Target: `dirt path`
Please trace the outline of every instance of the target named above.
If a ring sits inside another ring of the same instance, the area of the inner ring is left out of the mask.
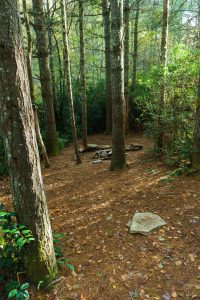
[[[179,176],[172,181],[159,182],[170,171],[160,162],[149,160],[145,153],[148,143],[145,139],[137,137],[127,139],[127,145],[133,142],[144,144],[144,151],[133,152],[128,154],[127,160],[129,164],[129,168],[121,173],[109,171],[109,160],[97,165],[87,162],[93,154],[89,153],[84,155],[82,165],[73,165],[73,147],[66,148],[61,155],[52,159],[52,169],[43,172],[51,220],[54,232],[64,234],[61,244],[65,257],[69,257],[76,270],[77,276],[73,276],[63,267],[60,274],[61,280],[50,294],[38,294],[33,292],[33,299],[52,299],[66,300],[70,299],[95,300],[109,300],[148,299],[200,299],[200,185],[200,177]],[[167,221],[168,225],[147,237],[139,235],[130,235],[125,225],[131,217],[135,211],[149,211],[157,213]],[[0,202],[8,203],[10,199],[7,183],[2,180],[1,184]],[[108,137],[99,135],[90,138],[90,142],[103,144],[110,142]]]

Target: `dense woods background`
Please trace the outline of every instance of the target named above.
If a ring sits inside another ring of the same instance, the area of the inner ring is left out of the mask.
[[[67,33],[69,44],[69,52],[75,117],[78,137],[84,134],[84,130],[88,130],[88,134],[104,132],[110,133],[109,102],[111,98],[109,88],[109,73],[111,77],[111,68],[109,60],[110,26],[110,10],[108,1],[68,1],[66,5],[67,21]],[[165,94],[165,104],[162,110],[162,126],[164,133],[164,148],[165,158],[168,163],[178,162],[182,159],[190,159],[192,155],[193,136],[198,85],[199,59],[198,17],[199,13],[198,1],[188,1],[177,0],[170,2],[169,10],[169,33],[167,37],[167,59],[164,71],[166,79]],[[160,91],[162,84],[163,67],[161,57],[161,45],[163,25],[163,1],[133,1],[124,2],[124,22],[126,26],[123,32],[125,58],[125,89],[126,97],[129,101],[128,115],[129,119],[127,127],[131,131],[143,131],[156,142],[159,132],[158,118],[160,105]],[[72,133],[70,125],[70,114],[67,100],[68,96],[64,74],[66,70],[64,66],[64,49],[62,31],[60,2],[48,0],[43,2],[45,31],[47,34],[44,46],[37,39],[37,25],[33,23],[38,11],[34,11],[31,1],[21,1],[20,12],[23,25],[24,45],[31,62],[35,105],[37,106],[42,136],[48,147],[48,132],[52,131],[47,123],[52,124],[47,118],[52,118],[52,108],[44,103],[40,81],[46,78],[40,78],[38,56],[43,53],[38,49],[43,47],[50,67],[50,75],[43,69],[43,76],[51,76],[53,103],[59,149],[72,140]],[[3,175],[6,171],[2,138],[1,139],[1,163],[0,171]],[[86,99],[87,105],[87,129],[82,124],[86,111],[86,105],[82,105],[82,99]],[[45,134],[45,121],[48,128]]]

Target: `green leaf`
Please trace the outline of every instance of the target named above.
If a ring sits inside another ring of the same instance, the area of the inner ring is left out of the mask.
[[[25,300],[26,300],[30,299],[29,294],[30,293],[26,290],[25,290],[22,295],[23,295],[24,299]]]
[[[64,265],[64,261],[62,259],[58,259],[57,262],[58,265]]]
[[[20,231],[26,228],[27,227],[23,225],[19,225],[21,226],[18,226],[18,228]]]
[[[34,241],[36,240],[32,237],[28,238],[28,240],[29,242]]]
[[[0,212],[0,217],[10,216],[9,215],[9,213],[7,212]]]
[[[75,267],[71,264],[66,264],[66,265],[71,271],[75,271]]]
[[[21,237],[17,240],[16,245],[16,247],[21,248],[22,248],[27,241],[22,237]]]
[[[13,289],[15,290],[10,291],[8,295],[8,298],[12,298],[18,293],[17,289]]]
[[[29,283],[25,283],[21,285],[20,290],[20,291],[24,291],[25,290],[29,287]]]
[[[31,234],[31,231],[29,230],[23,230],[21,231],[23,235]]]

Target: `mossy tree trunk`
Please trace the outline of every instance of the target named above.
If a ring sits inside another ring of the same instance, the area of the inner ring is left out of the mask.
[[[163,18],[162,31],[161,52],[161,60],[162,76],[160,90],[160,99],[158,105],[159,109],[158,110],[158,134],[156,144],[158,151],[161,152],[164,150],[164,133],[163,114],[165,106],[166,92],[166,83],[167,77],[166,73],[167,65],[167,58],[168,38],[168,32],[169,12],[169,0],[163,0]]]
[[[27,276],[34,282],[37,283],[41,280],[46,281],[50,281],[56,277],[57,269],[52,234],[42,179],[34,125],[34,117],[31,100],[26,60],[25,58],[22,40],[22,35],[17,0],[0,0],[0,66],[0,127],[4,137],[8,161],[13,202],[14,209],[17,214],[17,219],[19,224],[24,224],[32,231],[35,241],[28,245],[24,254],[24,258]]]
[[[39,63],[40,77],[42,96],[45,106],[45,116],[46,138],[47,150],[50,155],[56,155],[58,151],[57,144],[57,138],[55,118],[54,109],[53,93],[51,79],[49,64],[49,60],[48,43],[46,31],[45,21],[45,17],[43,5],[43,0],[32,0],[33,7],[34,21],[34,26],[36,34],[36,41],[37,55]]]
[[[125,154],[125,137],[124,114],[124,73],[123,50],[123,0],[111,0],[111,32],[112,40],[111,38],[112,70],[112,121],[113,119],[112,128],[112,153],[111,170],[123,169],[126,165]]]
[[[77,135],[75,119],[74,111],[73,96],[72,90],[71,73],[70,63],[69,52],[68,35],[67,24],[67,20],[66,7],[65,0],[60,0],[61,12],[62,32],[63,36],[64,56],[64,62],[65,72],[67,87],[67,92],[68,102],[70,114],[70,120],[74,146],[76,161],[78,164],[81,163],[81,159],[78,147]]]
[[[83,0],[79,0],[79,23],[80,43],[80,79],[81,83],[82,101],[82,136],[83,144],[84,148],[87,148],[87,106],[86,87],[85,68],[85,50],[84,31],[84,15],[83,4]]]
[[[105,51],[105,60],[106,90],[106,131],[105,133],[109,135],[112,133],[112,97],[111,76],[111,32],[110,11],[110,1],[108,0],[102,0],[102,9],[103,21],[104,31]]]

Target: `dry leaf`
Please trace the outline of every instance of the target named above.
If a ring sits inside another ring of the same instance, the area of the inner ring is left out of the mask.
[[[195,255],[194,254],[190,254],[188,255],[192,263],[193,262],[195,261]]]
[[[172,292],[172,298],[176,298],[177,297],[177,293],[175,292],[176,291]]]

